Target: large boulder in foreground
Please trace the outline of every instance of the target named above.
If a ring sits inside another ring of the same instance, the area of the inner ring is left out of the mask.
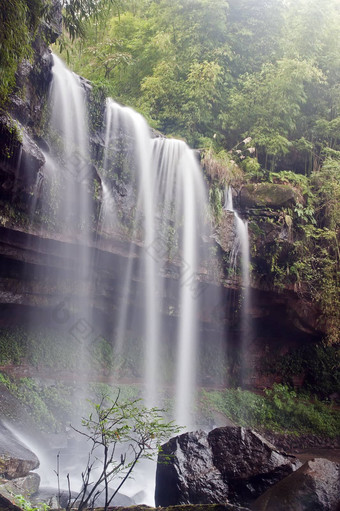
[[[239,427],[226,427],[215,429],[208,434],[201,431],[188,433],[175,437],[162,446],[162,452],[159,456],[156,477],[156,489],[155,494],[156,506],[163,506],[189,504],[208,504],[229,502],[233,504],[247,506],[273,485],[296,470],[301,464],[293,457],[277,451],[275,447],[254,431]]]
[[[340,469],[339,465],[328,460],[319,458],[307,462],[295,472],[269,489],[260,497],[256,501],[253,506],[254,511],[340,511]]]
[[[37,469],[39,465],[39,461],[36,455],[21,443],[0,421],[0,477],[7,479],[21,478],[27,476],[31,470]]]

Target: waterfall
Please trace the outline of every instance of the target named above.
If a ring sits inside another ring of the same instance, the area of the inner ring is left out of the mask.
[[[200,237],[205,233],[204,216],[202,212],[202,205],[207,204],[207,200],[201,171],[193,153],[184,142],[176,140],[159,139],[154,141],[156,169],[159,168],[158,185],[155,192],[156,203],[162,206],[162,217],[163,225],[159,226],[158,233],[171,245],[168,229],[173,225],[178,226],[182,223],[183,227],[177,241],[177,258],[180,265],[180,283],[178,296],[179,312],[179,321],[177,339],[175,414],[177,423],[189,427],[193,425],[192,411],[196,382],[198,339],[197,322],[198,308],[197,283],[200,259],[203,255],[200,245]],[[175,214],[171,214],[171,205]]]
[[[130,181],[136,186],[136,210],[134,214],[130,253],[124,276],[124,295],[118,316],[118,326],[115,339],[116,350],[120,354],[124,348],[124,338],[128,332],[128,324],[131,324],[133,312],[129,304],[130,290],[136,277],[133,268],[135,243],[141,240],[143,248],[137,272],[141,275],[137,280],[143,282],[143,290],[137,288],[137,293],[144,301],[145,319],[138,327],[144,338],[144,375],[146,403],[151,406],[159,405],[159,390],[169,382],[164,381],[162,366],[162,340],[167,333],[164,321],[164,296],[167,286],[166,271],[170,257],[178,272],[178,285],[177,304],[179,317],[174,341],[176,345],[175,366],[177,370],[171,382],[175,387],[175,416],[178,423],[188,426],[192,423],[191,414],[196,378],[196,361],[198,345],[197,318],[197,298],[195,290],[200,254],[199,238],[205,229],[202,205],[207,204],[206,192],[201,171],[193,153],[184,142],[162,138],[151,139],[150,130],[145,121],[139,114],[108,99],[106,107],[104,170],[108,179],[114,175],[117,161],[129,158]],[[127,154],[119,142],[122,136],[134,144]]]
[[[54,164],[54,186],[58,186],[59,194],[57,208],[57,220],[64,234],[76,241],[72,245],[64,244],[61,248],[61,257],[70,260],[76,288],[76,293],[72,293],[67,297],[70,308],[74,315],[74,326],[73,335],[80,344],[79,348],[80,358],[85,358],[88,340],[85,331],[91,329],[92,280],[90,243],[91,239],[92,204],[90,190],[92,176],[91,172],[87,105],[85,91],[78,76],[66,68],[62,61],[57,56],[53,55],[54,64],[52,69],[53,77],[50,96],[51,108],[50,131],[53,142],[57,136],[57,142],[53,145],[51,153]]]
[[[36,220],[39,227],[43,218],[45,232],[41,238],[52,235],[58,241],[51,252],[45,254],[45,264],[62,284],[62,295],[58,290],[49,297],[51,309],[51,318],[44,318],[57,331],[71,342],[76,343],[79,363],[81,370],[80,378],[86,382],[88,378],[86,359],[91,339],[92,328],[93,282],[91,246],[93,223],[93,178],[90,160],[90,151],[86,94],[79,77],[70,71],[57,56],[53,55],[52,79],[49,97],[50,113],[48,131],[48,141],[49,151],[44,152],[45,164],[41,172],[43,177],[36,185],[39,189],[39,198],[35,198],[31,214],[31,221]],[[36,319],[31,320],[34,328]],[[36,279],[42,278],[38,273]]]
[[[241,380],[244,381],[245,376],[244,372],[245,360],[249,344],[250,336],[249,311],[250,307],[250,254],[249,245],[248,224],[240,218],[233,205],[232,191],[231,187],[226,187],[225,194],[225,200],[224,209],[225,209],[234,213],[236,233],[236,242],[233,248],[231,256],[231,267],[235,269],[238,255],[240,255],[241,263],[241,273],[243,292],[243,298],[241,310],[241,352],[242,356],[241,367]]]
[[[224,307],[220,295],[218,266],[208,212],[208,197],[202,170],[195,154],[182,140],[153,138],[149,126],[140,114],[107,98],[101,126],[101,133],[97,133],[96,160],[92,163],[86,84],[54,55],[53,61],[48,134],[44,150],[45,164],[37,178],[30,214],[30,226],[36,234],[30,241],[38,256],[27,268],[30,278],[42,288],[43,298],[29,319],[33,330],[41,325],[57,336],[54,345],[67,373],[63,378],[73,380],[72,425],[78,427],[81,416],[81,403],[96,392],[87,384],[92,381],[118,385],[126,382],[138,385],[147,406],[169,408],[168,418],[188,430],[199,426],[196,409],[197,386],[220,384],[224,379]],[[93,355],[96,339],[106,340],[97,360]],[[139,477],[146,488],[147,472],[153,473],[154,468],[143,466]],[[98,368],[91,366],[90,360],[95,360],[100,368],[114,367],[111,374],[99,374]],[[146,502],[153,506],[153,484]],[[75,451],[75,469],[79,468],[79,452]],[[70,365],[63,358],[63,348],[70,357]],[[51,366],[51,379],[60,377]],[[107,366],[98,358],[110,358]]]
[[[106,338],[111,344],[118,368],[109,380],[118,383],[127,375],[143,385],[145,402],[149,406],[164,406],[164,398],[171,401],[174,421],[188,429],[195,426],[195,392],[200,381],[216,382],[222,371],[211,368],[213,357],[221,364],[221,342],[209,343],[198,325],[202,318],[212,318],[221,307],[220,291],[210,278],[209,285],[204,282],[208,274],[216,275],[208,210],[207,191],[202,172],[195,154],[182,140],[153,138],[149,126],[140,114],[107,98],[102,127],[103,153],[95,168],[91,163],[86,90],[80,78],[66,68],[58,57],[54,56],[53,77],[50,94],[49,152],[45,154],[45,164],[38,209],[60,241],[55,247],[53,256],[63,263],[58,270],[65,285],[65,296],[55,296],[56,303],[52,315],[58,328],[63,329],[72,343],[78,342],[82,381],[88,381],[89,355],[92,340],[98,335]],[[101,305],[107,318],[104,332],[94,312],[99,253],[107,240],[124,244],[124,255],[120,255],[121,265],[119,273],[114,270],[116,300],[110,304],[106,296]],[[202,370],[205,356],[209,356],[209,377]],[[95,208],[94,194],[100,202]]]

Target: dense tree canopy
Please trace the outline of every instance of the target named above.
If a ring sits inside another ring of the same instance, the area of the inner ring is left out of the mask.
[[[340,148],[334,134],[340,99],[339,79],[340,67],[340,8],[337,0],[327,0],[321,4],[315,0],[300,0],[293,2],[281,0],[160,0],[124,0],[110,4],[86,25],[86,37],[72,46],[70,53],[71,63],[75,70],[104,85],[115,98],[142,111],[156,127],[168,134],[176,134],[185,138],[192,144],[200,146],[205,144],[204,139],[215,137],[221,147],[229,149],[246,136],[253,136],[260,158],[272,167],[286,165],[281,160],[289,151],[303,145],[297,170],[305,171],[306,150],[319,156],[326,140],[336,150]]]

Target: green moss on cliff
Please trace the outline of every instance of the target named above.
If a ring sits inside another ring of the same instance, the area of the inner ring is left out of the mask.
[[[24,58],[30,58],[32,51],[31,45],[34,38],[43,9],[43,4],[42,0],[6,0],[6,8],[0,9],[0,61],[1,65],[0,70],[0,108],[6,104],[8,97],[14,86],[15,82],[15,72],[20,61]]]
[[[249,208],[272,208],[279,209],[284,206],[293,205],[298,202],[298,195],[296,190],[290,185],[267,183],[257,183],[255,184],[246,184],[241,191],[241,207],[246,209]]]

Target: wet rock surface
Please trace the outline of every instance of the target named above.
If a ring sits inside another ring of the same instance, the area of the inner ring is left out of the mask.
[[[340,437],[326,438],[319,435],[302,435],[296,436],[291,434],[279,433],[268,430],[261,432],[265,437],[279,449],[289,453],[294,452],[292,453],[300,452],[304,450],[309,451],[311,450],[324,449],[335,451],[340,449]],[[325,457],[323,456],[315,456],[318,457]]]
[[[163,450],[159,457],[156,476],[156,490],[155,495],[156,505],[166,506],[179,504],[214,503],[228,502],[238,505],[248,505],[258,497],[271,486],[293,472],[300,464],[296,458],[277,451],[275,447],[258,434],[251,430],[239,427],[214,428],[208,435],[201,431],[184,434],[174,438],[163,446]],[[168,458],[167,464],[161,463]]]
[[[269,489],[254,503],[253,507],[254,511],[340,511],[340,465],[327,460],[318,458],[307,462],[295,472]]]
[[[16,495],[21,495],[29,497],[30,495],[34,494],[38,491],[40,482],[40,476],[36,473],[29,473],[27,476],[14,479],[4,482],[3,485],[0,481],[0,492],[3,494],[6,490],[9,494]]]
[[[234,213],[230,211],[223,210],[221,219],[219,224],[217,228],[216,237],[216,241],[221,248],[227,253],[231,251],[236,237],[235,229],[234,224]]]
[[[39,461],[36,455],[26,447],[0,422],[0,476],[7,479],[21,478],[27,476],[31,470],[36,469],[39,465]]]
[[[160,464],[157,465],[155,498],[156,506],[165,506],[183,504],[201,504],[216,503],[225,501],[228,493],[228,488],[226,484],[223,480],[222,475],[213,464],[212,454],[207,434],[202,431],[187,433],[171,439],[168,443],[163,446],[163,451],[159,458]],[[168,455],[170,458],[168,463],[162,465],[162,463]]]

